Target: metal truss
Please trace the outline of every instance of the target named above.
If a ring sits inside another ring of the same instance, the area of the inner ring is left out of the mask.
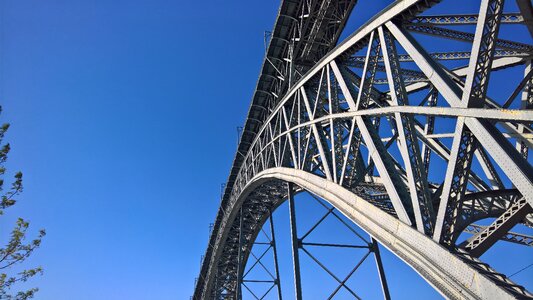
[[[503,236],[507,234],[511,228],[513,228],[516,224],[524,219],[528,213],[532,212],[531,207],[524,198],[522,198],[515,202],[500,216],[490,225],[486,227],[467,241],[465,242],[463,247],[470,252],[471,255],[478,257],[482,255],[486,251],[498,240]]]
[[[419,33],[433,36],[437,36],[450,39],[468,42],[472,42],[476,39],[475,35],[471,33],[434,26],[418,24],[409,24],[404,26],[407,30]],[[505,50],[524,52],[529,53],[533,53],[533,46],[526,44],[518,42],[508,40],[500,39],[495,40],[496,47]],[[499,21],[495,23],[500,24]]]
[[[277,289],[278,299],[282,299],[281,288],[281,282],[279,272],[279,267],[277,249],[275,234],[273,217],[271,211],[269,214],[268,221],[270,229],[270,234],[267,234],[262,228],[260,232],[267,238],[268,242],[259,242],[255,241],[252,245],[267,245],[266,249],[262,250],[261,254],[255,255],[251,250],[249,253],[252,257],[254,261],[248,269],[244,272],[240,270],[238,272],[239,276],[237,286],[237,298],[242,298],[242,286],[256,299],[263,299],[275,288]],[[270,287],[261,295],[256,295],[252,289],[247,285],[251,283],[257,283],[266,284]],[[249,273],[255,268],[261,268],[269,275],[268,278],[250,278]],[[261,260],[270,252],[272,252],[274,263],[274,269],[272,273],[266,265]],[[241,261],[244,250],[243,240],[241,238],[239,248],[241,251]],[[240,261],[239,268],[243,268],[243,264]],[[243,233],[242,227],[240,232]]]
[[[417,16],[408,21],[408,23],[415,24],[442,25],[460,25],[477,24],[479,19],[477,14],[472,14],[468,15],[435,15],[431,16],[427,15],[421,16]],[[523,16],[519,13],[510,13],[506,14],[501,14],[500,24],[523,24],[524,20]]]
[[[293,255],[293,262],[295,281],[295,299],[303,299],[300,272],[300,261],[299,259],[300,253],[304,253],[310,258],[339,284],[331,293],[327,299],[331,299],[343,288],[351,294],[355,299],[362,299],[347,283],[347,282],[369,256],[374,254],[379,277],[383,293],[384,299],[390,299],[390,294],[379,250],[379,246],[376,240],[372,238],[366,239],[356,231],[339,216],[334,207],[330,207],[319,198],[310,193],[311,197],[324,208],[327,212],[304,234],[299,236],[297,232],[296,219],[296,213],[293,194],[293,183],[288,183],[288,195]],[[312,254],[310,248],[314,247],[342,248],[361,249],[368,249],[362,255],[353,268],[342,278],[340,278],[322,262],[317,257]],[[348,244],[307,242],[305,239],[329,216],[334,217],[353,233],[355,240],[363,244]]]
[[[430,57],[434,60],[468,60],[471,56],[471,52],[463,51],[452,51],[450,52],[439,52],[429,53]],[[529,57],[533,54],[524,53],[516,51],[506,50],[496,50],[494,53],[494,58],[511,57]],[[365,63],[366,57],[364,56],[351,56],[345,63],[346,65],[351,66],[357,66],[356,63]],[[411,62],[414,60],[407,54],[399,54],[397,59],[401,62]],[[379,57],[378,59],[379,63],[383,61],[383,57]]]
[[[283,1],[270,41],[262,72],[209,242],[193,299],[240,299],[249,279],[245,277],[246,266],[261,267],[262,256],[253,253],[252,248],[263,226],[272,226],[272,212],[287,199],[289,204],[295,286],[288,286],[280,281],[276,262],[270,278],[263,280],[281,295],[281,287],[295,289],[297,300],[302,298],[299,256],[307,255],[338,282],[337,291],[344,288],[355,298],[360,296],[345,283],[357,269],[343,278],[314,257],[310,247],[351,245],[307,242],[297,231],[293,194],[308,191],[331,204],[322,220],[338,211],[373,237],[364,245],[368,251],[363,260],[372,254],[379,260],[377,242],[402,259],[444,296],[451,299],[514,298],[533,298],[532,294],[479,259],[500,240],[531,247],[531,236],[510,232],[514,226],[533,227],[533,169],[529,152],[533,146],[533,75],[531,64],[533,45],[506,36],[503,26],[524,26],[531,32],[532,9],[529,1],[517,0],[520,12],[504,12],[503,0],[480,0],[480,10],[467,15],[423,15],[433,5],[446,9],[447,1],[398,0],[334,47],[356,1],[308,1]],[[500,84],[512,91],[508,97],[491,97],[491,74],[517,68],[523,77],[511,76]],[[428,52],[419,34],[429,35],[442,46],[439,52]],[[384,289],[384,298],[389,298],[382,264],[377,262]],[[471,51],[456,52],[456,43],[469,43]],[[275,238],[271,235],[266,252],[276,252]],[[475,25],[474,34],[460,29],[460,25]],[[457,242],[461,233],[473,234],[466,242]],[[491,218],[491,225],[481,227],[475,222]]]
[[[457,118],[456,133],[450,155],[450,161],[443,186],[434,239],[451,246],[451,237],[453,233],[456,220],[457,210],[462,210],[461,206],[468,182],[466,178],[470,171],[473,156],[478,144],[473,133],[465,125],[464,118]],[[483,107],[486,96],[493,54],[496,46],[496,41],[500,23],[496,21],[502,18],[503,6],[503,1],[485,1],[481,7],[476,34],[472,48],[472,54],[469,66],[470,72],[467,76],[466,83],[462,94],[461,105],[465,107]]]
[[[526,235],[518,233],[512,232],[506,232],[508,233],[500,237],[501,240],[522,245],[533,247],[533,236]],[[475,235],[479,234],[480,233],[486,229],[486,226],[482,226],[475,224],[471,224],[462,232],[469,233]]]

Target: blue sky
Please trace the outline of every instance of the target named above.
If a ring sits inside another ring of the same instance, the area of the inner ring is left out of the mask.
[[[234,157],[237,137],[236,128],[244,122],[264,54],[263,32],[272,28],[279,5],[279,1],[208,1],[132,0],[128,1],[0,0],[0,102],[4,111],[0,120],[12,124],[6,139],[11,143],[12,151],[7,165],[10,172],[24,171],[25,190],[18,203],[0,222],[1,228],[9,228],[18,215],[30,219],[34,231],[44,226],[48,233],[42,246],[26,264],[44,266],[45,275],[32,281],[30,285],[42,288],[36,299],[189,299],[199,269],[200,255],[204,253],[208,237],[208,226],[214,219],[220,196],[220,186],[226,179]],[[360,1],[357,18],[352,18],[348,27],[352,31],[390,1]],[[396,266],[390,277],[416,278],[416,274],[385,252],[385,261]],[[412,286],[428,297],[439,297],[421,279],[414,279]],[[403,281],[396,281],[396,294],[401,294]],[[6,238],[7,230],[1,230],[0,237]]]

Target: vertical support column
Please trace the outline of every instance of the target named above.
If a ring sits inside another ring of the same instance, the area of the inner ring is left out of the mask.
[[[236,291],[236,299],[238,300],[242,299],[241,285],[242,283],[242,277],[241,273],[243,272],[242,267],[242,237],[243,221],[242,206],[241,206],[239,214],[239,239],[238,256],[237,277],[237,282]]]
[[[431,154],[431,149],[424,143],[422,143],[422,150],[421,150],[423,162],[426,171],[426,175],[429,171],[429,169]],[[435,116],[430,116],[428,115],[426,119],[426,124],[424,127],[424,135],[432,134],[434,131]],[[428,107],[432,107],[436,106],[438,99],[438,90],[433,87],[430,90],[428,100]]]
[[[217,269],[217,274],[215,276],[215,283],[214,287],[215,287],[214,297],[215,295],[214,299],[218,299],[222,298],[220,296],[220,291],[218,283],[219,283],[219,272]]]
[[[294,42],[290,45],[289,58],[290,62],[289,60],[288,81],[288,91],[292,86],[293,77],[294,69],[293,59],[294,51]]]
[[[274,228],[273,215],[271,210],[270,213],[270,218],[269,216],[270,223],[272,248],[273,252],[275,269],[276,282],[278,293],[278,300],[282,300],[281,285],[279,269],[276,242]]]
[[[380,254],[378,242],[372,237],[371,238],[372,248],[371,248],[374,253],[375,258],[379,276],[382,288],[383,294],[385,300],[389,300],[391,299],[388,286]]]
[[[299,259],[299,254],[300,242],[297,235],[296,221],[295,212],[295,208],[293,194],[293,184],[289,182],[287,185],[288,191],[287,196],[289,204],[289,209],[291,228],[291,232],[292,248],[294,273],[295,295],[295,300],[302,300],[300,268]]]
[[[528,80],[525,86],[522,93],[521,104],[520,109],[529,109],[533,108],[533,77]],[[517,150],[521,153],[526,160],[528,157],[528,147],[526,143],[521,139],[517,139],[516,146]],[[532,60],[528,60],[526,63],[525,74],[524,76],[528,76],[531,71],[532,67]],[[518,124],[518,132],[522,135],[525,131],[525,124]]]
[[[370,122],[372,123],[372,124],[378,133],[381,121],[380,116],[378,116]],[[373,182],[374,181],[373,176],[374,178],[374,167],[372,166],[366,175],[369,182]],[[373,165],[372,156],[371,158],[372,153],[369,152],[368,155],[367,162],[367,166],[370,166],[372,163]]]

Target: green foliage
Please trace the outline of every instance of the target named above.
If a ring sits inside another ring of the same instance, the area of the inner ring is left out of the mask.
[[[0,249],[0,299],[19,300],[23,300],[33,298],[38,289],[34,288],[24,291],[19,291],[12,295],[12,290],[16,283],[25,282],[36,275],[43,272],[41,267],[32,268],[17,272],[10,271],[12,266],[22,263],[25,260],[41,245],[41,239],[46,235],[45,230],[41,229],[37,237],[28,242],[26,239],[26,234],[30,223],[22,218],[18,218],[14,227],[11,232],[9,240],[5,246]],[[23,189],[22,178],[22,172],[17,172],[14,177],[14,180],[8,190],[4,190],[4,180],[0,177],[0,217],[6,209],[16,204],[15,197],[21,193]],[[2,145],[4,136],[9,127],[9,124],[4,124],[0,126],[0,176],[4,175],[6,171],[4,165],[7,159],[11,146],[7,143]]]

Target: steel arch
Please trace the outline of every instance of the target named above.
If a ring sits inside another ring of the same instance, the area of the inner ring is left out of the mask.
[[[527,150],[533,146],[533,84],[531,73],[532,45],[498,38],[499,24],[525,23],[530,31],[531,4],[518,0],[520,13],[503,14],[503,0],[482,0],[479,15],[433,17],[419,15],[439,1],[401,0],[395,2],[312,65],[295,65],[295,44],[287,43],[287,65],[274,67],[279,76],[264,76],[275,82],[269,93],[261,89],[263,107],[260,114],[250,110],[254,124],[240,145],[217,218],[195,292],[195,299],[222,298],[217,292],[226,291],[229,298],[235,298],[242,266],[246,261],[250,246],[270,211],[288,197],[282,182],[291,182],[325,199],[412,267],[445,296],[451,298],[529,298],[531,294],[476,259],[518,222],[531,226],[533,199],[533,170]],[[506,102],[489,98],[487,92],[491,71],[525,65],[525,76]],[[470,53],[428,53],[411,32],[473,43]],[[479,230],[465,245],[456,245],[457,238],[472,222],[487,217],[497,218],[491,225]],[[435,118],[454,119],[451,148],[441,141],[445,134],[434,134]],[[436,183],[429,179],[430,154],[439,158],[448,165],[443,180]],[[460,23],[477,24],[475,33],[439,28],[439,24]],[[436,60],[469,59],[467,66],[449,70]],[[430,89],[421,104],[427,103],[431,106],[412,105],[412,93]],[[519,109],[509,109],[510,105],[521,91],[522,103]],[[379,125],[382,119],[388,122],[390,136],[384,135]],[[374,182],[379,187],[374,190],[361,187],[365,182]],[[400,64],[406,62],[413,63],[420,70],[410,70]],[[384,92],[375,87],[383,83],[390,89]],[[385,73],[386,79],[375,78],[378,72]],[[349,68],[362,68],[361,76]],[[388,149],[396,145],[399,151],[394,154]],[[366,55],[355,55],[366,48]],[[440,96],[446,103],[436,104]],[[473,161],[481,166],[474,171]],[[243,220],[235,223],[237,214]],[[368,154],[368,164],[362,157]],[[375,220],[387,220],[381,225]],[[379,175],[372,176],[375,168]]]
[[[433,242],[421,233],[378,208],[341,186],[318,176],[310,174],[304,171],[287,168],[271,168],[256,175],[242,193],[246,198],[247,194],[266,182],[277,180],[293,183],[310,192],[326,200],[347,217],[372,236],[414,269],[444,296],[453,299],[485,299],[489,298],[498,299],[505,299],[514,298],[521,293],[511,288],[500,288],[511,281],[495,281],[483,276],[479,276],[479,271],[474,266],[479,262],[474,259],[467,260],[451,253],[444,247]],[[523,296],[531,295],[524,291]],[[281,205],[281,201],[275,204]],[[234,204],[239,205],[239,201]]]

